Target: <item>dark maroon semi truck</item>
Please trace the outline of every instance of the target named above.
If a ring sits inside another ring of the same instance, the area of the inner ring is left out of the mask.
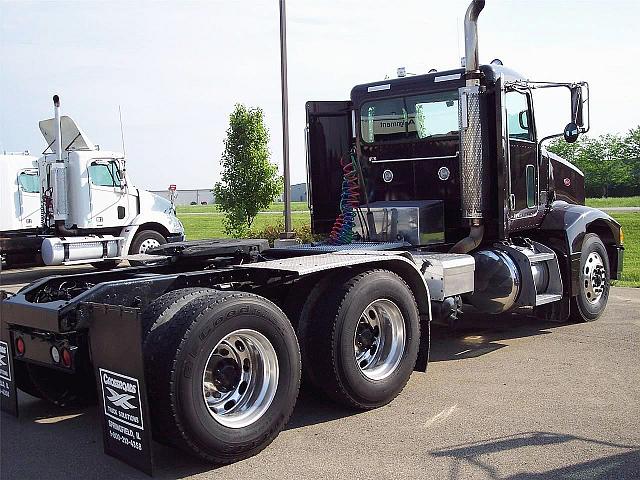
[[[414,369],[424,370],[428,364],[430,321],[454,323],[469,305],[486,314],[522,313],[556,321],[593,321],[606,307],[611,280],[620,277],[623,251],[621,226],[606,213],[584,206],[584,179],[577,167],[546,151],[538,134],[531,91],[537,88],[566,88],[572,112],[563,135],[569,143],[588,128],[588,87],[586,83],[536,83],[498,64],[478,65],[476,21],[485,1],[473,0],[465,16],[466,68],[375,82],[354,87],[349,101],[307,102],[307,161],[313,231],[327,239],[316,244],[271,248],[265,240],[214,240],[168,244],[151,251],[144,266],[97,273],[57,276],[39,280],[1,302],[2,408],[17,413],[16,388],[61,405],[99,401],[106,451],[146,471],[151,471],[151,439],[178,447],[213,463],[228,463],[256,454],[274,439],[287,422],[295,405],[302,373],[310,385],[332,400],[357,409],[372,409],[392,401],[404,387]]]

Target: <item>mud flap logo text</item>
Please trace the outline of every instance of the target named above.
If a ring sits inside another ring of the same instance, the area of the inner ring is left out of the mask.
[[[139,384],[137,379],[103,369],[99,369],[103,396],[104,414],[111,418],[132,427],[142,430],[143,425]]]
[[[0,378],[1,378],[7,381],[11,381],[11,374],[8,343],[0,341]]]

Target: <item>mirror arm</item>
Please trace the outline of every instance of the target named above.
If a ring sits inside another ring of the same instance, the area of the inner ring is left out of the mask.
[[[547,136],[542,138],[538,143],[538,151],[541,152],[542,144],[544,142],[551,139],[560,137],[564,136],[564,133],[558,133],[556,134],[549,135]]]

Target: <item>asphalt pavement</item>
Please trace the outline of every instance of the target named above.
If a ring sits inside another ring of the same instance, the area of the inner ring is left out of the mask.
[[[640,289],[612,288],[607,312],[596,322],[584,324],[556,324],[518,316],[498,319],[488,316],[466,319],[457,331],[434,327],[430,363],[427,373],[415,372],[406,388],[393,403],[371,412],[357,412],[330,403],[303,389],[290,424],[264,452],[250,459],[216,469],[178,451],[155,444],[154,458],[156,478],[220,479],[224,478],[261,479],[510,479],[639,479],[640,471]],[[95,409],[61,409],[20,393],[21,418],[0,415],[0,476],[4,479],[52,479],[87,478],[94,479],[149,478],[103,453],[100,429]],[[19,283],[30,276],[2,272],[4,288],[12,281]]]

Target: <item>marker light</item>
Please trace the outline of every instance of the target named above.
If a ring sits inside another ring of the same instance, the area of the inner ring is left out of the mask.
[[[25,343],[22,337],[18,337],[16,340],[16,349],[17,353],[21,356],[24,355],[26,348]]]

